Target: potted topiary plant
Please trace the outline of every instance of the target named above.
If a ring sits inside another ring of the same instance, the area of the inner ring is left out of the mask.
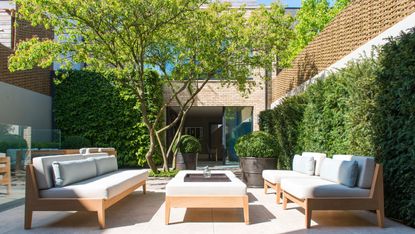
[[[257,131],[241,137],[237,141],[234,148],[237,154],[240,159],[240,165],[242,172],[242,180],[246,183],[248,187],[263,187],[262,171],[266,169],[275,169],[277,162],[277,158],[278,150],[277,145],[272,135],[261,131]]]
[[[195,170],[196,168],[196,163],[197,155],[200,151],[201,149],[201,145],[198,139],[190,135],[184,135],[180,138],[179,145],[179,152],[177,155],[177,163],[176,168],[178,169]],[[185,166],[183,169],[183,161]]]

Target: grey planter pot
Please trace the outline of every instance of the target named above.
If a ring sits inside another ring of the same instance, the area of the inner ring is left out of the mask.
[[[176,168],[180,170],[196,170],[196,164],[197,154],[195,153],[182,153],[178,152],[176,158]]]
[[[242,172],[242,179],[245,184],[249,187],[263,187],[264,185],[263,179],[262,176],[262,171],[268,169],[274,169],[276,168],[277,160],[276,158],[265,158],[245,157],[241,157],[240,160],[240,165]]]

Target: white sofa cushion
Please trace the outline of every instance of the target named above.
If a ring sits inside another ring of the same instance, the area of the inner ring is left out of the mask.
[[[340,160],[354,160],[357,162],[358,166],[358,171],[357,186],[363,188],[370,188],[371,186],[372,181],[374,173],[376,163],[373,157],[358,156],[348,155],[333,155],[333,159]]]
[[[52,165],[54,177],[54,185],[57,187],[61,187],[78,182],[97,176],[97,168],[94,159],[84,159],[80,160],[60,161],[53,161]]]
[[[225,173],[232,182],[184,182],[184,178],[187,173],[204,173],[201,171],[188,171],[184,170],[179,172],[166,186],[166,196],[180,196],[215,195],[235,195],[237,196],[242,195],[246,195],[246,185],[241,181],[230,171],[213,171],[210,173]]]
[[[295,155],[293,159],[293,171],[294,171],[309,175],[313,175],[314,173],[314,168],[315,164],[314,157]]]
[[[321,178],[327,180],[332,181],[330,182],[340,183],[339,180],[339,174],[341,163],[344,160],[335,160],[330,158],[326,158],[322,163],[322,165],[320,175]]]
[[[334,156],[333,154],[333,159],[336,160],[343,160],[350,161],[352,159],[353,155],[339,154],[335,154]]]
[[[301,178],[308,177],[310,176],[299,172],[298,172],[290,170],[263,170],[262,175],[263,179],[264,179],[274,184],[279,183],[280,183],[282,178],[296,178],[300,177]]]
[[[102,157],[95,157],[93,158],[95,162],[97,173],[98,176],[118,170],[117,160],[115,156],[104,156]]]
[[[325,153],[309,152],[303,152],[302,154],[303,158],[304,156],[309,157],[313,157],[315,161],[315,168],[314,175],[318,176],[320,175],[320,171],[322,162],[326,157],[326,155]]]
[[[40,189],[47,189],[53,187],[54,185],[53,177],[52,162],[57,161],[61,161],[80,160],[85,158],[82,155],[78,154],[75,154],[71,155],[67,155],[47,156],[37,157],[33,158],[33,165],[37,182],[39,190]]]
[[[338,160],[326,158],[322,164],[320,177],[329,181],[345,185],[350,187],[354,187],[356,183],[356,180],[358,176],[358,164],[354,161]]]
[[[373,178],[375,169],[375,161],[373,157],[355,156],[354,155],[351,159],[357,162],[359,171],[357,181],[357,186],[361,188],[370,188],[372,183]]]
[[[293,158],[292,169],[294,171],[298,171],[296,172],[300,171],[302,166],[301,161],[301,155],[296,154],[296,156],[295,154]]]
[[[44,190],[40,190],[40,197],[45,198],[89,198],[108,199],[113,197],[123,192],[127,189],[133,186],[139,182],[147,179],[148,175],[148,170],[144,169],[139,170],[121,170],[96,177],[63,187],[56,187]]]
[[[318,177],[311,177],[307,178],[282,178],[281,183],[282,190],[300,199],[312,198],[331,197],[369,197],[370,189],[364,189],[356,187],[352,188],[326,180],[322,179]]]

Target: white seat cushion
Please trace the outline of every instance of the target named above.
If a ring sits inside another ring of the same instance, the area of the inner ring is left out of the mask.
[[[264,170],[262,173],[262,178],[274,184],[279,183],[280,183],[281,179],[284,178],[306,178],[311,176],[302,173],[290,170]]]
[[[143,169],[141,170],[121,170],[96,177],[80,182],[63,187],[57,187],[44,190],[40,190],[40,197],[45,198],[101,198],[108,199],[113,197],[123,192],[127,189],[133,186],[139,182],[147,179],[148,175],[148,169]]]
[[[212,171],[212,173],[225,173],[232,182],[184,182],[184,178],[187,173],[198,173],[202,174],[202,171],[181,171],[166,185],[166,196],[177,196],[212,195],[229,195],[233,196],[246,195],[246,185],[241,181],[230,171]]]
[[[282,178],[281,183],[282,190],[300,199],[313,198],[336,197],[368,197],[370,190],[356,187],[352,188],[316,177],[311,177],[307,178]]]

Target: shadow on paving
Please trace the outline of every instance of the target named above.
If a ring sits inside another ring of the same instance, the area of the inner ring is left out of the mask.
[[[149,191],[145,194],[140,191],[136,191],[106,210],[106,228],[112,228],[130,226],[141,223],[146,223],[150,221],[163,204],[165,194],[160,192],[155,192]],[[57,222],[50,223],[45,226],[41,226],[42,228],[47,226],[52,227],[64,227],[73,228],[75,223],[77,227],[87,227],[98,228],[97,216],[96,212],[88,212],[78,211],[56,221]],[[36,220],[36,212],[34,212],[34,220]],[[39,227],[35,222],[34,224],[35,228]]]

